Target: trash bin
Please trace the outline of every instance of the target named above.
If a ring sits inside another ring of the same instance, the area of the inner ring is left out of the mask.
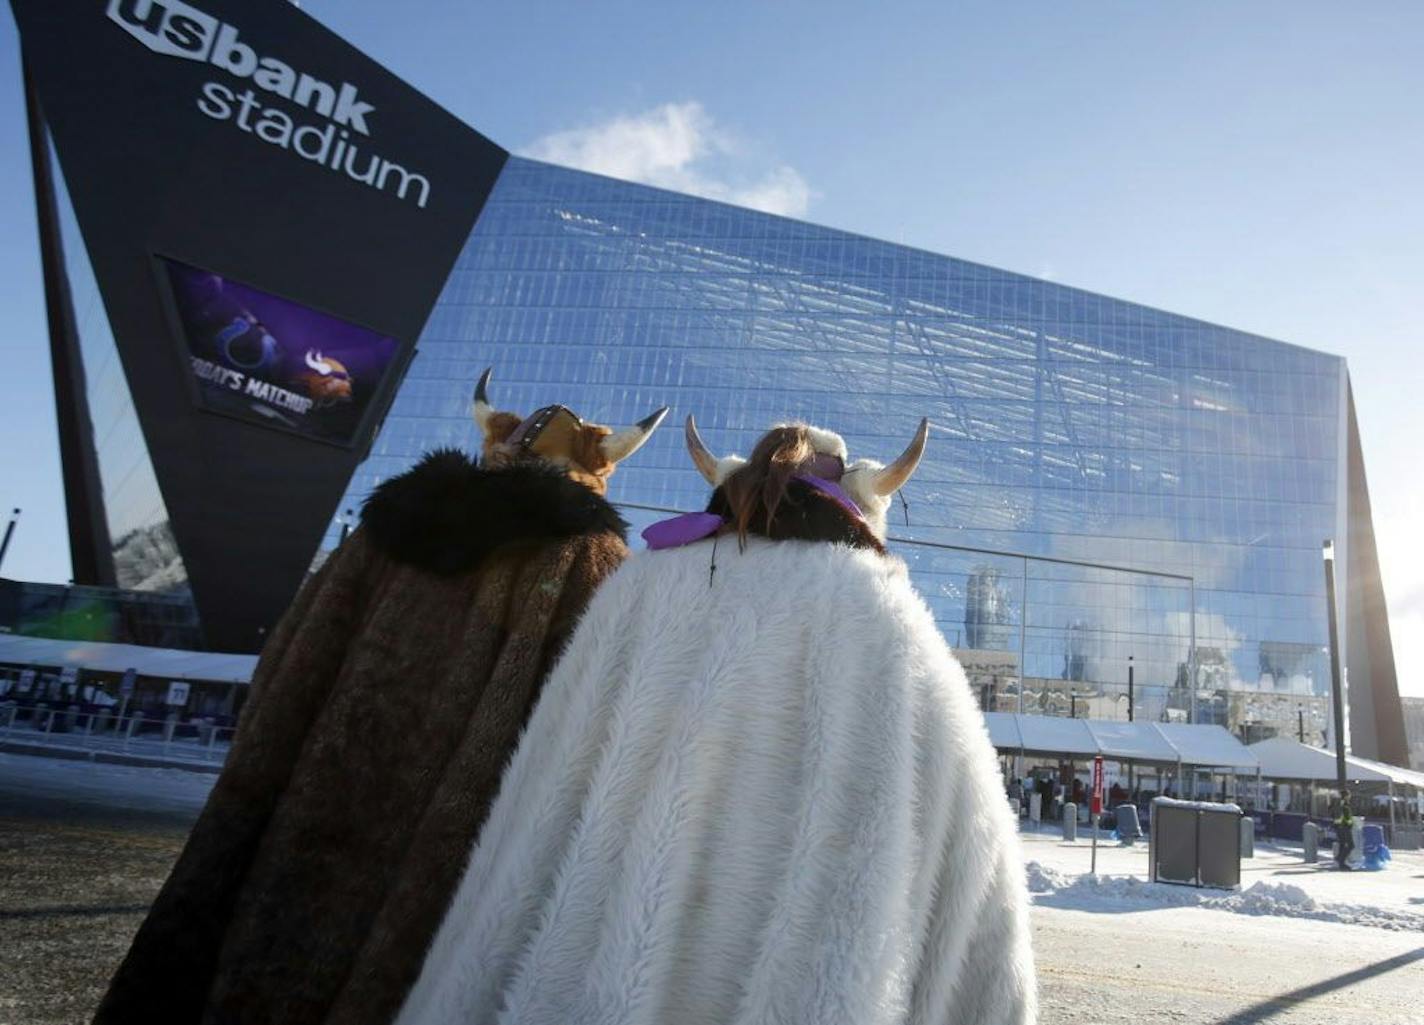
[[[1319,828],[1315,823],[1307,821],[1302,826],[1303,856],[1306,863],[1315,864],[1318,860],[1318,840]]]
[[[1166,798],[1155,798],[1152,803],[1149,843],[1149,864],[1152,881],[1233,889],[1240,885],[1241,833],[1241,810],[1236,804],[1184,801]]]
[[[1078,812],[1076,804],[1069,802],[1064,805],[1064,810],[1062,823],[1064,840],[1070,842],[1076,841],[1077,836]]]
[[[1116,830],[1120,842],[1129,846],[1133,845],[1142,835],[1136,806],[1131,804],[1121,804],[1115,810]]]
[[[1363,867],[1368,870],[1379,870],[1384,868],[1386,863],[1392,858],[1389,847],[1385,844],[1383,826],[1370,824],[1363,827],[1362,836],[1363,841],[1361,849],[1363,858]]]

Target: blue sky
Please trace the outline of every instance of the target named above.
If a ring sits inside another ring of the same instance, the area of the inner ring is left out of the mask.
[[[1424,433],[1419,281],[1424,281],[1424,60],[1424,5],[1416,2],[1203,4],[1084,1],[1009,3],[542,3],[495,5],[438,0],[305,0],[303,8],[466,121],[510,148],[806,217],[810,220],[1052,279],[1347,356],[1354,381],[1402,690],[1424,696],[1424,547],[1416,529],[1424,504],[1418,452]],[[0,17],[0,309],[0,507],[26,507],[5,568],[7,576],[63,580],[68,570],[15,31]]]

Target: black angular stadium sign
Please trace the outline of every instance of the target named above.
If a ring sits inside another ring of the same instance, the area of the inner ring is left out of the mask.
[[[25,58],[95,273],[173,529],[212,646],[251,651],[294,593],[341,495],[395,391],[418,335],[508,154],[283,0],[12,0]]]

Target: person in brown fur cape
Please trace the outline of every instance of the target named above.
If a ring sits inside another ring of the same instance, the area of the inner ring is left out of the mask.
[[[526,418],[492,409],[486,397],[487,370],[475,390],[475,416],[484,435],[482,464],[452,449],[433,453],[408,473],[380,485],[364,505],[361,525],[303,588],[262,652],[225,769],[96,1014],[99,1025],[264,1025],[375,1025],[391,1020],[417,975],[544,678],[596,587],[626,558],[625,523],[603,496],[608,475],[647,439],[666,409],[621,432],[583,422],[564,406],[549,406]]]

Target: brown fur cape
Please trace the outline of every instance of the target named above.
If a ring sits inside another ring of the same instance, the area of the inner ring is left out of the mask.
[[[546,673],[599,582],[625,559],[624,524],[605,499],[548,467],[525,465],[485,471],[457,452],[441,452],[376,490],[363,511],[363,523],[305,586],[264,649],[224,772],[98,1011],[96,1023],[277,1025],[386,1023],[391,1019],[416,976]]]

